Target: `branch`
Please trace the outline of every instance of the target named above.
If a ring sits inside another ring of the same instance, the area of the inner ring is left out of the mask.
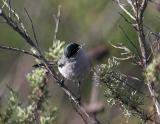
[[[52,40],[56,40],[57,38],[58,27],[59,25],[60,20],[61,8],[61,4],[60,6],[59,4],[58,9],[57,15],[53,15],[54,17],[55,22],[56,24],[54,32],[54,39]]]
[[[134,13],[135,15],[136,11],[135,6],[134,7],[134,2],[131,0],[126,0],[130,5],[131,6]]]
[[[36,42],[37,47],[39,47],[38,41],[37,38],[35,31],[35,30],[32,19],[29,14],[26,8],[24,9],[31,23],[32,30],[34,37],[34,38]]]
[[[3,4],[1,11],[5,6],[9,11],[9,18],[11,18],[11,14],[19,21],[17,22],[21,24],[20,25],[24,32],[27,34],[26,28],[25,27],[17,13],[16,14],[15,10],[12,9],[11,4],[11,0],[9,0],[9,5],[6,1],[8,0],[2,0]]]
[[[124,5],[120,3],[120,0],[116,0],[116,1],[121,9],[131,18],[134,20],[136,20],[136,19],[129,11],[128,13],[128,9],[127,11],[124,6],[122,6]]]
[[[16,23],[12,18],[8,17],[0,8],[1,12],[0,15],[12,29],[16,31],[19,35],[23,37],[28,44],[36,49],[37,49],[36,45],[35,44],[29,35],[25,32],[20,29],[19,26],[18,27]]]
[[[3,49],[13,51],[23,53],[34,57],[38,59],[39,59],[39,56],[30,52],[23,50],[24,49],[15,48],[7,46],[1,46],[0,44],[0,49]]]
[[[146,37],[144,31],[143,16],[149,0],[142,0],[142,2],[140,2],[137,0],[133,1],[131,0],[127,0],[127,1],[130,5],[135,15],[134,15],[136,19],[135,19],[137,32],[139,41],[139,44],[142,56],[143,68],[144,69],[146,69],[148,62],[147,64],[147,59],[149,55],[149,53],[147,49]],[[157,113],[160,120],[160,104],[156,96],[156,94],[155,90],[153,86],[154,82],[152,82],[148,80],[147,79],[147,83],[148,89],[152,98],[152,100],[156,108]],[[118,4],[125,13],[126,11],[122,5],[120,4],[119,0],[117,0],[118,2]],[[130,13],[128,14],[133,20],[133,18],[134,17],[130,16]]]
[[[146,10],[148,0],[143,0],[142,3],[141,7],[140,5],[140,9],[139,13],[136,18],[137,18],[136,22],[137,20],[137,30],[139,41],[139,43],[141,51],[143,63],[144,67],[146,67],[148,54],[146,41],[144,32],[143,19],[143,15],[145,8]]]
[[[135,49],[137,53],[139,59],[141,57],[139,53],[139,51],[135,44],[133,42],[129,37],[125,31],[122,26],[119,26],[119,27],[124,35],[131,44]]]
[[[57,84],[60,85],[62,90],[63,90],[70,100],[70,101],[75,107],[76,111],[78,111],[77,114],[79,114],[82,119],[88,124],[99,124],[101,123],[97,121],[97,119],[88,114],[82,104],[83,103],[80,103],[69,89],[64,85],[62,85],[64,81],[62,81],[55,71],[50,65],[50,64],[47,60],[43,55],[36,45],[33,41],[31,37],[25,32],[20,29],[19,26],[16,25],[16,22],[9,17],[0,9],[0,15],[12,29],[18,33],[25,41],[39,53],[39,58],[44,64],[46,68],[51,75],[56,81]],[[56,35],[58,28],[58,26],[59,20],[56,27],[57,29],[55,31],[55,35]]]
[[[148,3],[148,0],[143,0],[140,7],[140,11],[137,18],[137,25],[138,31],[139,43],[143,59],[144,70],[146,68],[147,64],[148,53],[147,48],[145,36],[143,26],[143,15]],[[152,98],[152,100],[156,108],[159,119],[160,119],[160,104],[157,97],[155,96],[157,96],[155,90],[153,86],[154,82],[152,82],[148,80],[147,83],[148,89]]]

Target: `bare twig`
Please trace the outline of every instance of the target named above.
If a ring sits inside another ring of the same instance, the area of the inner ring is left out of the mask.
[[[129,24],[132,25],[132,22],[127,19],[123,14],[119,12],[119,13],[124,20]]]
[[[160,119],[160,105],[157,97],[156,96],[157,93],[155,91],[155,87],[153,86],[155,82],[152,82],[148,81],[147,85],[150,92],[150,94],[153,100],[157,113]]]
[[[85,123],[85,124],[89,124],[87,122],[81,113],[77,110],[75,106],[73,106],[73,109],[80,115],[82,119]]]
[[[53,41],[57,39],[58,26],[59,26],[60,19],[61,9],[61,4],[60,6],[59,4],[58,9],[57,15],[54,15],[55,24],[57,25],[55,25],[54,36]]]
[[[136,11],[133,0],[126,0],[132,8],[134,13],[136,13]]]
[[[143,59],[144,68],[146,68],[147,64],[148,53],[147,48],[145,36],[143,26],[143,15],[148,3],[148,0],[143,0],[139,9],[140,9],[137,19],[137,25],[138,31],[139,43]],[[160,104],[156,96],[156,93],[154,87],[152,87],[152,84],[154,84],[154,82],[146,81],[148,82],[147,85],[150,93],[152,97],[153,102],[156,108],[158,116],[159,116],[159,120],[160,118]]]
[[[13,51],[22,53],[33,56],[34,57],[39,59],[39,56],[30,52],[23,50],[24,49],[15,48],[7,46],[1,46],[0,44],[0,49],[4,49]]]
[[[16,22],[10,18],[2,11],[2,13],[0,15],[6,22],[9,26],[13,28],[13,30],[17,32],[25,41],[37,51],[39,55],[39,59],[43,62],[46,68],[51,75],[56,81],[56,83],[60,85],[62,90],[63,90],[70,100],[70,102],[74,104],[76,111],[78,111],[77,114],[78,114],[82,117],[83,115],[83,120],[84,118],[86,123],[87,121],[87,124],[100,124],[100,122],[95,118],[88,114],[82,104],[83,103],[80,103],[69,89],[64,85],[63,85],[62,81],[63,82],[54,70],[50,65],[50,64],[43,55],[37,46],[33,41],[31,37],[24,31],[23,31],[15,24]],[[58,26],[59,20],[56,25],[57,25],[55,31],[55,36],[58,30]],[[60,16],[60,13],[58,13],[58,16]],[[59,9],[60,11],[60,6]],[[56,39],[56,36],[55,37]]]
[[[136,29],[138,36],[139,40],[139,44],[142,56],[143,68],[146,69],[148,63],[147,62],[149,61],[147,61],[149,54],[147,47],[146,38],[144,31],[143,17],[144,13],[145,10],[148,4],[149,0],[141,0],[143,1],[135,0],[127,0],[127,1],[130,5],[134,13],[135,20],[134,18],[134,20],[136,24]],[[148,89],[152,98],[152,100],[156,108],[157,113],[159,117],[160,120],[160,104],[156,96],[155,88],[153,86],[154,82],[148,81],[147,82]],[[129,12],[128,14],[122,5],[119,1],[120,0],[116,0],[118,4],[124,12],[125,12],[129,15],[131,19],[133,19],[132,14],[131,16]],[[128,21],[127,21],[127,22],[131,23]]]
[[[11,7],[11,0],[8,5],[7,0],[2,0],[3,4],[2,9],[5,7],[7,7],[9,11],[10,16],[8,17],[11,18],[11,14],[13,14],[13,15],[17,20],[19,24],[20,22],[20,25],[24,32],[27,34],[27,33],[26,29],[19,16],[15,11],[15,9],[14,11]]]
[[[32,46],[32,47],[37,48],[35,44],[29,36],[30,35],[26,34],[27,33],[23,31],[17,26],[16,22],[9,17],[2,11],[2,13],[0,15],[6,22],[10,27],[11,27],[17,32],[24,38],[25,38],[27,43]]]
[[[139,55],[139,50],[138,49],[131,39],[129,37],[125,31],[122,26],[119,26],[119,27],[127,39],[135,49],[139,58],[141,58],[140,53]]]
[[[33,35],[34,35],[34,38],[36,42],[38,49],[39,47],[39,46],[36,34],[35,30],[32,19],[29,14],[26,8],[24,8],[25,11],[31,23]]]
[[[127,55],[124,57],[119,57],[119,58],[114,56],[113,59],[119,60],[122,61],[130,59],[133,59],[134,57],[134,56],[130,50],[131,49],[129,49],[125,46],[121,45],[123,44],[117,45],[115,45],[110,42],[109,42],[111,46],[117,49],[123,50],[124,52],[120,54],[123,55]]]
[[[154,32],[150,32],[150,33],[158,38],[160,38],[160,35]]]
[[[11,17],[11,7],[12,9],[11,4],[11,0],[9,0],[9,17]]]
[[[144,6],[141,6],[141,11],[139,13],[137,18],[136,16],[137,20],[137,30],[139,41],[139,43],[141,51],[143,63],[144,67],[146,67],[147,62],[146,64],[147,57],[148,55],[146,54],[148,54],[146,41],[144,32],[143,21],[143,13],[147,5],[148,4],[144,4]],[[144,0],[142,1],[146,1],[148,0]],[[147,3],[145,2],[144,2],[142,3]]]
[[[134,20],[136,20],[136,19],[129,11],[125,9],[124,5],[121,3],[120,4],[120,0],[116,0],[116,1],[121,9],[131,18]]]

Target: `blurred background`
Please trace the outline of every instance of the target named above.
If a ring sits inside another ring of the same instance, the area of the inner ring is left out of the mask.
[[[60,22],[57,37],[59,40],[69,42],[71,41],[79,43],[84,45],[87,50],[89,50],[98,46],[106,46],[108,52],[107,53],[105,58],[97,63],[106,63],[108,57],[115,56],[119,57],[119,51],[111,47],[107,42],[121,43],[125,44],[129,48],[135,52],[135,48],[129,43],[126,37],[119,27],[123,27],[123,29],[127,32],[128,36],[134,43],[139,50],[137,36],[133,28],[128,24],[124,20],[119,13],[123,13],[122,11],[114,1],[108,0],[16,0],[12,2],[12,6],[20,16],[30,34],[33,35],[30,22],[24,10],[25,7],[30,15],[33,21],[40,46],[43,51],[47,51],[52,44],[54,32],[55,24],[54,20],[53,15],[57,13],[58,4],[62,5]],[[18,92],[21,99],[27,105],[27,95],[30,89],[27,83],[26,78],[26,74],[30,72],[33,69],[32,66],[35,62],[33,57],[18,53],[4,50],[0,50],[0,95],[4,105],[7,100],[8,94],[8,90],[6,87],[7,84]],[[83,121],[79,117],[74,111],[71,106],[67,98],[64,94],[59,88],[59,87],[51,82],[49,82],[53,105],[60,108],[56,124],[83,124]],[[96,92],[97,96],[96,100],[101,103],[105,104],[105,110],[98,115],[102,123],[107,124],[109,119],[110,124],[122,124],[126,123],[126,118],[122,115],[120,110],[116,107],[111,109],[104,100],[103,93],[99,88]],[[29,47],[20,36],[4,23],[0,23],[0,45],[6,45],[25,49],[29,51]],[[150,28],[151,31],[160,32],[160,1],[149,2],[147,9],[145,13],[145,25]],[[136,66],[131,65],[129,61],[121,62],[120,70],[124,73],[128,75],[135,76],[141,78],[141,70]],[[82,98],[84,103],[87,105],[90,103],[92,94],[94,89],[90,80],[83,84]],[[138,88],[145,92],[145,87],[141,87],[141,84],[136,82],[131,82]],[[129,118],[128,123],[133,124],[138,123],[138,120],[135,118]],[[67,84],[73,89],[77,86],[74,84]]]

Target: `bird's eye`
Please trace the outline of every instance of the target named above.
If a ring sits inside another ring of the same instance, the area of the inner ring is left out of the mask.
[[[64,64],[60,64],[57,66],[62,67],[64,66]]]
[[[71,43],[69,44],[65,47],[64,52],[65,57],[69,58],[76,54],[80,47],[81,46],[75,43]]]

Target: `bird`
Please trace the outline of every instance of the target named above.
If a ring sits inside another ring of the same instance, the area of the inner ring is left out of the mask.
[[[72,80],[81,80],[85,78],[88,73],[89,75],[90,67],[91,67],[90,64],[90,60],[85,50],[78,44],[73,42],[72,44],[72,42],[70,43],[64,48],[64,52],[61,58],[59,59],[58,64],[58,69],[59,71],[62,75],[64,77],[67,79]]]
[[[64,47],[64,51],[62,56],[58,61],[58,69],[62,76],[67,79],[70,80],[79,82],[78,83],[79,92],[80,94],[80,84],[82,80],[84,80],[87,75],[89,75],[91,67],[90,60],[87,54],[87,53],[83,47],[82,49],[82,46],[74,42],[70,42],[70,43],[65,46],[67,47]],[[79,96],[78,100],[82,99]]]

